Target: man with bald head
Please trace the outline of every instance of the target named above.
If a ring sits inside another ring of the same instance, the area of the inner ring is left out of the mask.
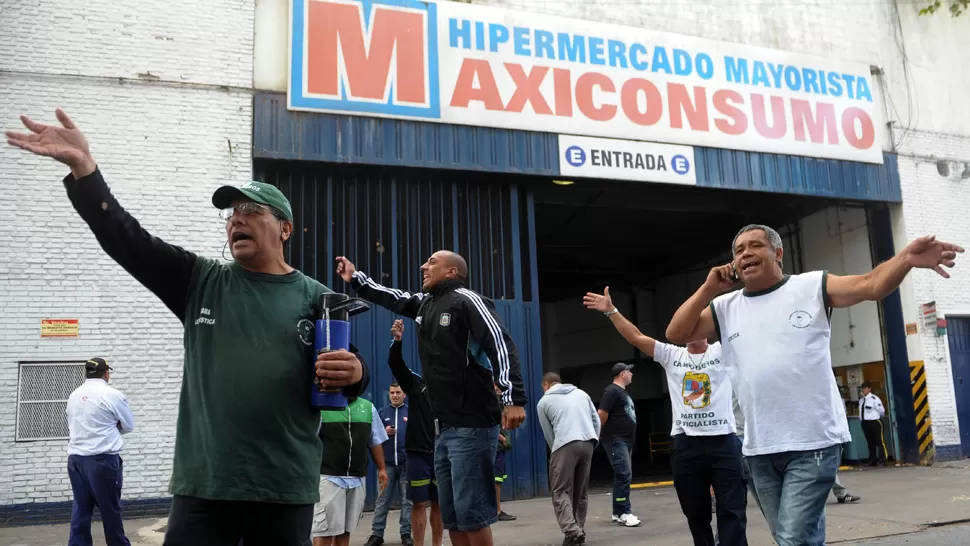
[[[416,322],[419,354],[438,429],[435,450],[435,468],[442,520],[455,546],[489,546],[493,543],[490,527],[497,519],[497,503],[493,471],[500,424],[504,430],[514,430],[525,420],[525,406],[528,402],[523,389],[519,360],[514,342],[499,318],[491,301],[465,286],[468,270],[465,260],[456,252],[443,250],[433,253],[422,267],[422,292],[413,294],[381,285],[359,270],[345,257],[337,257],[337,273],[362,297]],[[496,397],[493,381],[502,393]]]

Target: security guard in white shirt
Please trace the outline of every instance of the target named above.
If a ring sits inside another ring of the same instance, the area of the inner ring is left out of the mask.
[[[869,454],[869,466],[877,466],[877,464],[886,464],[886,449],[881,418],[885,415],[885,409],[879,397],[871,393],[871,385],[868,381],[861,385],[862,396],[859,401],[859,414],[863,430],[867,441]]]
[[[86,381],[69,396],[66,410],[70,436],[68,447],[68,471],[74,497],[69,544],[92,544],[91,525],[94,506],[98,507],[102,518],[107,546],[131,546],[124,532],[120,499],[123,473],[120,453],[124,444],[122,436],[134,430],[134,420],[126,398],[120,391],[108,386],[111,368],[103,358],[93,358],[85,363]]]

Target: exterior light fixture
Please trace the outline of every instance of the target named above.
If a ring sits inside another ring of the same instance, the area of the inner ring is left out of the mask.
[[[566,186],[573,185],[575,181],[567,180],[552,180],[553,184],[555,184],[561,186]],[[970,171],[967,172],[970,173]],[[970,174],[967,175],[970,176]]]
[[[948,162],[941,160],[936,164],[939,175],[945,177],[949,176],[950,171]]]

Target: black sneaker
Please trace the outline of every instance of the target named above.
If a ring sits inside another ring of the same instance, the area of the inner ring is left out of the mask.
[[[852,495],[847,493],[845,496],[837,498],[838,503],[854,503],[860,501],[862,497]]]
[[[411,535],[409,534],[402,534],[401,537],[401,544],[404,546],[414,546],[415,544],[413,539]]]
[[[498,518],[497,516],[498,521],[515,521],[517,518],[502,511],[498,514]]]
[[[379,536],[375,535],[371,535],[365,543],[365,546],[381,546],[384,542],[383,538]]]
[[[586,538],[584,534],[578,534],[580,535],[566,536],[561,546],[584,546],[586,542]]]

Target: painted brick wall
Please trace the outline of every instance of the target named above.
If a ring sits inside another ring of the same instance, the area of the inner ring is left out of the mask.
[[[563,2],[547,0],[488,0],[474,3],[490,4],[512,9],[657,30],[808,54],[876,64],[882,58],[880,37],[873,30],[873,23],[885,16],[885,4],[876,2],[847,2],[839,5],[837,12],[833,11],[831,3],[826,1],[784,2],[741,0],[609,0],[602,2]]]
[[[154,235],[200,253],[218,257],[223,247],[222,224],[208,199],[219,183],[248,181],[251,171],[252,98],[247,89],[251,84],[254,2],[237,0],[108,2],[104,0],[5,4],[0,26],[0,125],[7,129],[17,127],[17,114],[26,113],[38,120],[53,122],[54,107],[64,107],[88,136],[93,153],[119,201]],[[156,498],[167,494],[182,366],[181,325],[152,295],[107,257],[69,204],[60,180],[69,170],[53,162],[26,154],[0,144],[0,179],[6,190],[0,205],[0,278],[4,279],[0,299],[0,435],[0,505],[70,500],[70,488],[66,473],[65,441],[14,443],[18,361],[83,360],[96,355],[107,357],[116,370],[111,383],[126,393],[133,409],[137,429],[126,437],[124,498]],[[41,341],[38,327],[41,318],[79,318],[80,338]]]
[[[960,177],[964,167],[963,163],[948,162],[951,172],[947,178],[937,172],[937,158],[961,158],[970,164],[970,135],[964,136],[923,132],[910,132],[905,139],[899,159],[899,167],[903,196],[902,212],[905,222],[905,233],[907,241],[923,235],[935,235],[944,240],[958,242],[966,246],[970,241],[970,181]],[[910,359],[924,359],[934,439],[937,446],[959,444],[959,425],[957,421],[951,367],[946,354],[946,338],[936,336],[932,330],[925,330],[920,326],[917,348],[910,341]],[[952,279],[944,279],[931,271],[914,271],[910,277],[910,297],[903,300],[908,322],[918,322],[918,305],[936,300],[938,309],[943,312],[970,314],[970,274],[966,270],[966,263],[961,263],[952,273]]]

